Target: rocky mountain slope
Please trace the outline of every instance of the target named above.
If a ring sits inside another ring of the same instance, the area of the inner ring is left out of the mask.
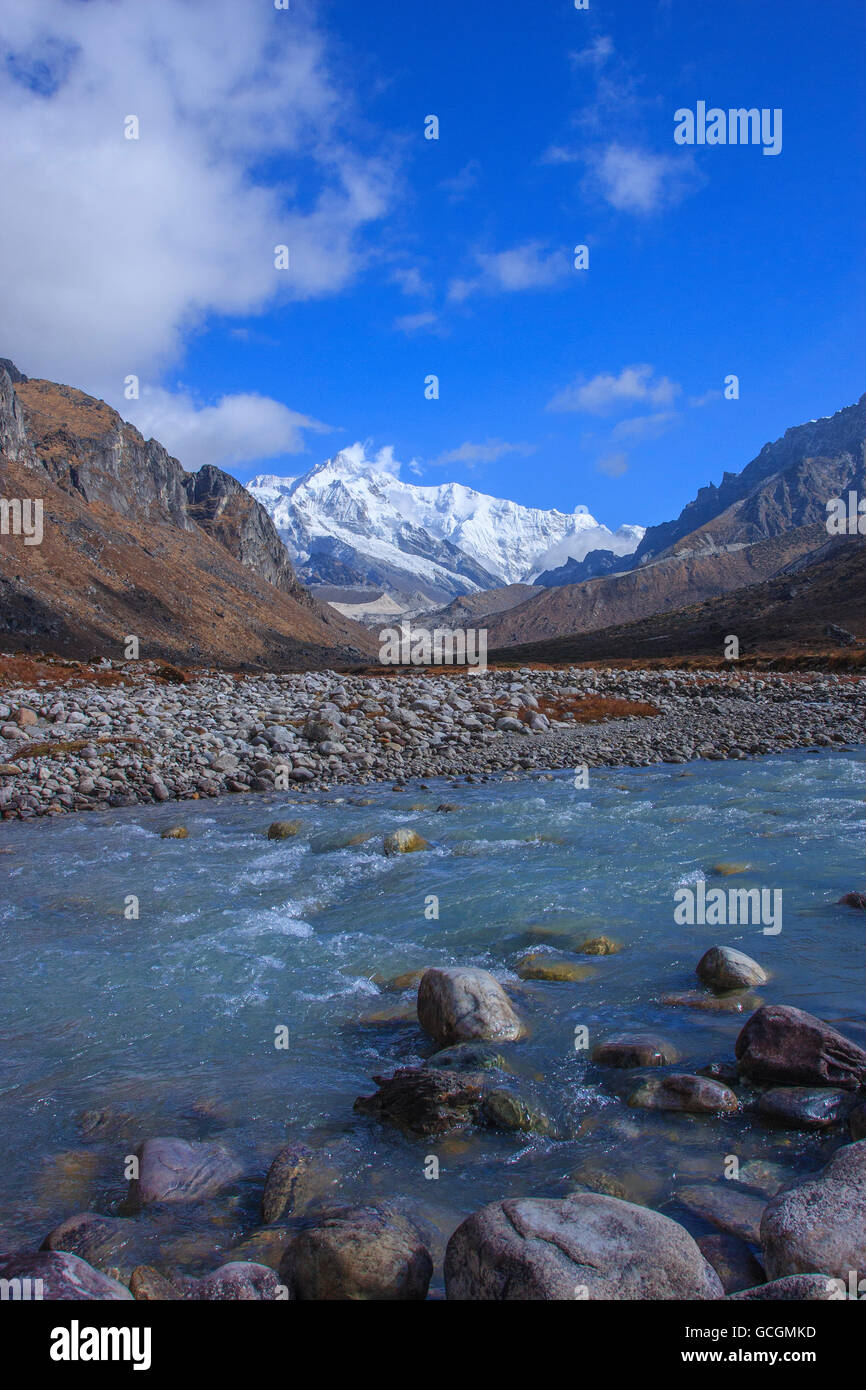
[[[639,621],[507,648],[488,656],[514,662],[570,662],[627,659],[723,658],[727,638],[733,634],[738,638],[741,660],[758,655],[839,651],[853,656],[866,653],[866,539],[854,535],[825,540],[825,544],[802,559],[794,561],[772,579],[700,604],[693,604]]]
[[[745,586],[766,581],[793,562],[817,551],[826,541],[827,500],[854,491],[866,496],[866,396],[830,417],[791,429],[776,444],[768,444],[739,475],[726,473],[721,486],[703,488],[675,521],[649,529],[631,557],[610,557],[616,571],[604,577],[569,583],[574,567],[544,576],[550,586],[521,604],[493,617],[488,626],[489,646],[503,646],[621,625],[697,602],[705,602]]]
[[[138,636],[141,655],[187,663],[285,669],[358,660],[372,649],[367,632],[312,599],[298,582],[288,556],[266,512],[233,477],[209,466],[192,475],[155,440],[146,440],[107,405],[72,387],[26,378],[5,359],[0,362],[0,496],[6,499],[41,499],[44,513],[42,543],[28,546],[23,535],[0,535],[0,648],[122,657],[126,636]]]
[[[644,532],[640,526],[623,526],[615,534],[580,508],[571,514],[527,507],[454,483],[428,487],[404,482],[398,477],[389,451],[369,459],[363,447],[356,444],[297,478],[260,475],[249,483],[250,492],[268,510],[305,584],[384,590],[412,613],[436,608],[456,596],[531,579],[537,571],[604,546],[622,556],[633,552]]]

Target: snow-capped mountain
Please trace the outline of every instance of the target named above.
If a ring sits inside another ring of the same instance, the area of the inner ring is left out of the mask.
[[[390,448],[368,458],[364,445],[356,444],[295,478],[259,475],[246,486],[268,512],[291,555],[300,578],[308,585],[386,591],[407,609],[432,608],[460,594],[526,581],[573,558],[581,561],[589,551],[602,549],[625,555],[633,553],[645,531],[641,526],[622,526],[615,532],[598,522],[581,506],[571,514],[522,506],[453,482],[429,487],[402,481]]]

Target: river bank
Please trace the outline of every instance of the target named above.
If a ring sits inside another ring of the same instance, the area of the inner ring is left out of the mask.
[[[190,680],[167,681],[151,662],[83,671],[74,682],[6,679],[0,689],[0,813],[6,820],[234,794],[431,778],[514,776],[529,770],[675,764],[695,759],[742,759],[799,748],[841,745],[862,740],[866,726],[866,683],[859,676],[813,673],[760,674],[736,671],[599,670],[588,668],[367,676],[327,672],[282,676],[239,676],[206,672]]]

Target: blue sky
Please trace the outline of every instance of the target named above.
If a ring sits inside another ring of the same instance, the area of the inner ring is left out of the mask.
[[[840,408],[864,392],[863,5],[769,0],[696,5],[692,0],[592,0],[585,12],[568,0],[439,0],[435,6],[384,0],[273,4],[35,0],[4,26],[0,116],[13,136],[0,159],[17,211],[0,233],[7,325],[0,348],[31,375],[57,376],[104,396],[191,466],[213,460],[245,479],[262,470],[295,474],[357,439],[392,447],[406,477],[428,484],[454,480],[531,505],[589,510],[608,525],[658,522],[677,512],[699,486],[741,466],[787,427]],[[673,142],[675,109],[707,105],[783,109],[783,149],[776,157],[754,146],[682,147]],[[128,112],[141,118],[137,142],[118,134]],[[273,268],[273,245],[290,245],[290,270]],[[589,246],[589,270],[573,269],[574,245]],[[140,377],[140,400],[123,399],[127,375]],[[739,376],[740,399],[722,399],[724,379]],[[439,117],[439,140],[424,139],[425,116]],[[424,399],[427,375],[439,376],[440,399]]]

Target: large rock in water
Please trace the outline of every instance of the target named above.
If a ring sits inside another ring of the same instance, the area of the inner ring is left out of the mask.
[[[225,1145],[211,1142],[193,1142],[173,1137],[161,1137],[144,1141],[136,1151],[139,1161],[139,1177],[130,1183],[129,1206],[134,1209],[156,1203],[174,1204],[198,1201],[211,1197],[238,1178],[243,1169]]]
[[[36,1299],[64,1301],[99,1300],[132,1300],[132,1295],[128,1289],[114,1279],[92,1267],[79,1257],[65,1252],[42,1251],[34,1253],[23,1253],[0,1255],[0,1280],[21,1280],[22,1286],[31,1290],[36,1287],[39,1292],[22,1296]],[[30,1280],[29,1286],[22,1282]]]
[[[476,1119],[482,1098],[484,1078],[477,1074],[434,1068],[399,1068],[391,1077],[377,1076],[373,1078],[379,1089],[373,1096],[357,1098],[354,1104],[355,1111],[371,1115],[380,1122],[393,1125],[412,1138],[440,1135],[472,1123]]]
[[[308,1301],[339,1300],[422,1300],[426,1298],[433,1267],[431,1255],[415,1226],[404,1215],[385,1203],[361,1207],[337,1209],[322,1214],[315,1224],[297,1234],[280,1265],[280,1275],[292,1298]]]
[[[67,1218],[49,1232],[42,1244],[41,1250],[62,1252],[76,1255],[94,1267],[114,1277],[125,1277],[141,1261],[137,1251],[142,1242],[142,1233],[139,1223],[129,1218],[106,1216],[91,1212],[83,1212]]]
[[[482,969],[461,967],[432,967],[425,971],[418,988],[417,1010],[420,1026],[443,1047],[466,1041],[481,1040],[515,1040],[521,1035],[521,1024],[505,992],[492,975]]]
[[[866,1052],[822,1020],[801,1010],[787,1006],[764,1006],[756,1011],[744,1026],[737,1039],[735,1050],[741,1072],[753,1080],[788,1085],[840,1087],[847,1090],[855,1090],[866,1081]]]
[[[712,946],[701,958],[696,968],[696,972],[702,983],[715,990],[746,989],[765,984],[769,978],[763,968],[752,958],[735,948]]]
[[[655,1211],[615,1198],[593,1193],[578,1193],[562,1199],[538,1198],[507,1200],[486,1205],[462,1223],[449,1239],[445,1259],[446,1296],[452,1300],[485,1301],[594,1300],[721,1299],[723,1286],[686,1229]]]
[[[791,1275],[819,1273],[847,1281],[850,1270],[858,1271],[861,1278],[866,1270],[866,1139],[842,1147],[816,1176],[794,1187],[782,1191],[771,1200],[763,1214],[760,1233],[766,1271],[771,1280]]]

